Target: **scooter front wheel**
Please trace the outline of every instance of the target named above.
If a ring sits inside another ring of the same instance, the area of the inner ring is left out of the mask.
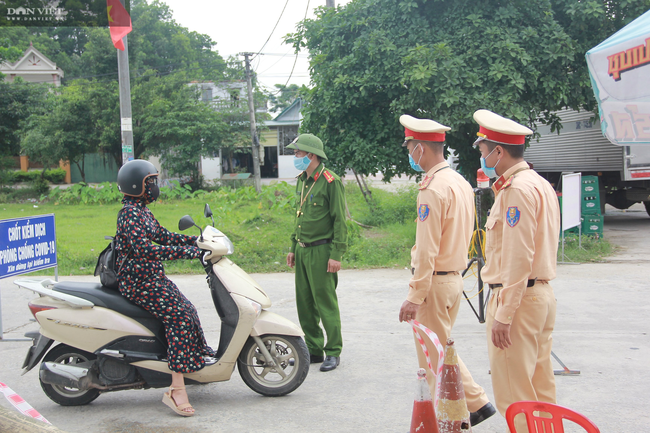
[[[300,386],[308,374],[309,368],[309,352],[303,339],[297,336],[277,335],[268,334],[260,337],[265,347],[273,360],[273,364],[269,363],[255,340],[251,337],[247,340],[237,361],[238,369],[243,381],[254,391],[262,395],[274,397],[289,394]]]

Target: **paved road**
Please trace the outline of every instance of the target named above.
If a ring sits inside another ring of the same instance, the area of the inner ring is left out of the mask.
[[[0,380],[16,391],[56,426],[71,433],[108,432],[158,433],[185,432],[408,432],[415,389],[416,362],[414,345],[408,325],[397,323],[397,313],[405,295],[410,272],[404,268],[341,272],[339,290],[345,344],[340,368],[324,374],[313,366],[304,384],[292,394],[281,398],[264,398],[248,389],[235,372],[229,382],[189,387],[191,400],[197,410],[197,416],[187,419],[177,417],[161,403],[162,390],[135,390],[104,394],[91,404],[83,407],[61,407],[50,401],[39,388],[36,370],[21,377],[21,366],[29,343],[10,341],[0,342]],[[558,313],[553,350],[569,368],[582,371],[579,376],[557,376],[558,401],[588,416],[605,432],[647,431],[650,420],[647,407],[650,400],[649,334],[650,296],[648,280],[650,260],[650,218],[639,205],[627,212],[609,209],[605,221],[605,236],[620,247],[616,254],[602,263],[558,266],[558,277],[553,283],[558,301]],[[468,305],[464,304],[454,331],[457,348],[477,381],[492,395],[487,355],[484,325],[479,324]],[[5,338],[15,338],[30,330],[36,330],[26,306],[33,293],[15,288],[11,278],[0,281]],[[173,278],[199,309],[209,342],[217,347],[219,323],[201,275]],[[297,322],[292,273],[254,274],[273,300],[272,310]],[[507,432],[503,417],[496,416],[472,429],[476,432]],[[475,280],[468,277],[465,289],[472,291]],[[95,280],[78,277],[73,280]],[[0,405],[10,407],[3,399]]]

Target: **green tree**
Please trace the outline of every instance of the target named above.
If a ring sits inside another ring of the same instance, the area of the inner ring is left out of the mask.
[[[472,146],[478,126],[471,120],[475,109],[486,108],[529,125],[538,120],[556,125],[558,119],[551,113],[563,107],[594,106],[584,59],[585,47],[593,46],[636,16],[636,11],[648,9],[649,0],[612,2],[619,6],[613,11],[605,6],[586,18],[583,13],[587,3],[596,10],[595,1],[565,0],[517,0],[509,2],[490,0],[479,2],[463,0],[355,0],[341,9],[321,8],[315,20],[306,20],[288,40],[297,48],[306,47],[310,53],[310,64],[314,86],[306,95],[303,129],[324,138],[331,164],[337,169],[352,168],[365,175],[381,171],[386,178],[402,173],[412,174],[405,153],[400,147],[404,132],[398,121],[401,114],[432,118],[453,128],[447,135],[447,144],[458,153],[461,170],[470,179],[474,179],[479,156]],[[583,20],[583,30],[571,28]],[[621,20],[612,19],[615,12]]]
[[[51,104],[51,109],[44,114],[36,115],[29,120],[22,146],[23,150],[32,158],[52,166],[61,159],[77,166],[85,183],[84,156],[96,151],[99,143],[99,135],[96,129],[93,114],[94,110],[90,99],[86,97],[83,87],[84,82],[75,82],[75,85],[62,88],[60,95],[54,95]]]
[[[32,84],[23,82],[20,78],[13,83],[9,83],[0,81],[0,155],[13,156],[19,154],[20,144],[20,128],[23,122],[27,120],[32,113],[36,113],[42,109],[49,87],[45,85]],[[0,80],[3,79],[0,75]]]
[[[202,156],[213,156],[222,147],[230,145],[237,127],[226,119],[229,113],[215,111],[211,106],[200,100],[199,89],[194,86],[189,86],[183,76],[154,78],[142,83],[134,88],[134,109],[137,105],[139,114],[135,119],[134,132],[135,156],[160,156],[163,167],[171,174],[181,176],[190,175],[194,187],[199,187],[202,182],[199,175],[199,162]]]
[[[280,112],[288,107],[298,98],[300,94],[306,92],[307,90],[306,86],[299,87],[298,85],[292,84],[288,86],[281,84],[275,84],[276,91],[269,93],[268,98],[271,107],[269,111],[274,113],[279,111]]]

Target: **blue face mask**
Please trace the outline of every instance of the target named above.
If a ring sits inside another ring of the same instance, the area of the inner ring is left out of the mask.
[[[492,167],[487,167],[486,164],[486,159],[488,157],[496,150],[496,146],[485,159],[482,157],[480,158],[481,168],[483,170],[484,174],[490,178],[495,178],[498,176],[495,169],[498,164],[500,160],[498,160],[496,164]]]
[[[420,157],[418,163],[415,163],[415,162],[410,152],[409,155],[409,162],[412,169],[418,172],[422,172],[426,171],[418,164],[421,160],[422,154]],[[413,153],[417,147],[422,145],[419,142],[413,150]]]
[[[294,159],[294,165],[297,170],[303,171],[307,169],[311,162],[311,160],[307,157],[309,156],[306,156],[302,158],[296,157]]]

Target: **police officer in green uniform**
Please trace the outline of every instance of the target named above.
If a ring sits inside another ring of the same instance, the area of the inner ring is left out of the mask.
[[[321,139],[311,134],[301,134],[287,147],[295,151],[294,166],[303,172],[298,176],[295,225],[291,238],[291,251],[287,256],[287,265],[295,268],[296,301],[299,319],[310,354],[311,363],[321,363],[320,371],[331,371],[339,365],[342,346],[341,324],[336,289],[338,281],[337,273],[341,267],[341,258],[347,248],[347,231],[344,211],[345,207],[344,189],[340,177],[326,169],[322,161],[327,159]],[[321,321],[327,337],[326,345],[320,322]]]

